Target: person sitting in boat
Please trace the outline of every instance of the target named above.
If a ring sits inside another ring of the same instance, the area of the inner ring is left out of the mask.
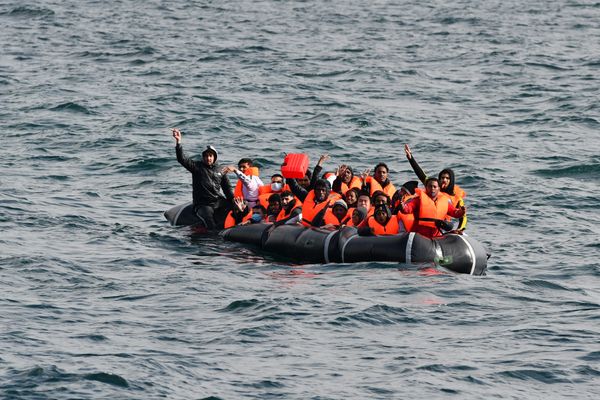
[[[300,186],[307,190],[311,190],[309,189],[311,182],[312,178],[312,174],[310,170],[308,170],[305,172],[305,176],[296,180],[299,185]]]
[[[438,180],[440,184],[440,191],[448,195],[452,201],[455,208],[464,205],[464,199],[467,195],[465,191],[460,188],[455,182],[455,176],[453,170],[449,168],[445,168],[440,171],[438,175]],[[404,147],[406,156],[411,166],[419,179],[423,184],[429,178],[414,158],[411,149],[407,143]],[[466,229],[467,223],[467,215],[465,214],[453,227],[457,230],[462,230]],[[448,217],[446,221],[451,221]]]
[[[418,186],[418,181],[409,181],[404,183],[391,200],[392,204],[392,214],[397,215],[399,222],[399,232],[411,232],[414,228],[414,213],[404,214],[401,212],[402,204],[405,203],[418,196],[421,190]]]
[[[377,191],[383,191],[387,196],[391,198],[396,191],[395,187],[391,182],[388,177],[389,171],[388,165],[380,161],[375,167],[374,171],[373,176],[369,176],[369,170],[363,171],[363,190],[366,190],[371,196]]]
[[[266,213],[265,222],[275,222],[277,217],[280,212],[282,208],[281,196],[277,192],[270,195],[268,202],[268,206],[266,209]]]
[[[389,207],[390,207],[391,203],[390,197],[385,193],[382,191],[377,191],[371,196],[371,201],[374,207],[376,207],[380,205],[385,205]]]
[[[367,218],[367,214],[368,212],[366,208],[360,206],[355,208],[352,212],[350,221],[348,221],[347,226],[350,226],[357,227]]]
[[[278,215],[276,219],[275,225],[291,224],[299,222],[301,218],[301,211],[302,213],[301,203],[296,199],[291,191],[285,191],[280,194],[282,208]]]
[[[460,218],[465,215],[466,211],[464,205],[457,208],[452,204],[452,200],[444,193],[440,192],[439,182],[437,178],[429,178],[426,182],[425,191],[421,191],[418,196],[403,204],[401,210],[402,214],[409,214],[413,213],[415,220],[413,230],[414,231],[430,238],[442,235],[442,231],[448,228],[445,220],[446,216]]]
[[[397,217],[392,214],[390,209],[386,203],[375,206],[373,215],[367,219],[367,226],[359,229],[359,235],[366,236],[373,235],[377,236],[398,234],[399,225]]]
[[[289,186],[284,183],[284,177],[280,174],[276,173],[271,176],[271,180],[269,184],[259,187],[259,203],[268,209],[269,199],[272,194],[281,194],[284,190],[289,190]]]
[[[224,225],[225,229],[238,225],[242,224],[250,220],[252,216],[251,209],[242,197],[234,197],[233,202],[233,208],[228,214],[225,220]]]
[[[224,167],[221,172],[224,174],[234,172],[238,178],[238,181],[234,193],[236,197],[243,197],[248,203],[251,208],[258,202],[259,188],[264,185],[259,176],[259,172],[258,168],[253,166],[253,161],[248,158],[241,158],[238,163],[238,168],[232,165]]]
[[[324,215],[328,207],[332,205],[337,200],[342,197],[336,193],[331,193],[330,183],[326,180],[322,179],[315,180],[314,189],[307,192],[304,188],[300,187],[294,179],[286,179],[294,195],[303,202],[302,211],[302,224],[306,226],[312,226],[319,227],[324,225]],[[313,171],[313,179],[315,173]]]
[[[355,188],[360,189],[362,186],[362,178],[355,176],[351,167],[343,164],[338,167],[336,173],[336,177],[332,184],[332,191],[336,192],[342,195],[345,195],[349,189]]]
[[[258,204],[256,204],[252,209],[252,218],[251,216],[249,223],[255,224],[254,223],[266,222],[267,210],[262,205]]]
[[[332,230],[338,229],[343,226],[347,224],[351,218],[351,215],[348,215],[348,207],[346,203],[343,199],[339,199],[334,203],[332,207],[327,209],[324,216],[324,224],[321,228]]]
[[[204,223],[207,229],[219,229],[223,227],[224,221],[227,214],[231,207],[231,202],[234,196],[230,183],[226,175],[222,174],[217,162],[218,154],[215,148],[209,145],[202,153],[202,161],[195,161],[185,155],[181,144],[182,134],[180,129],[172,129],[172,134],[176,142],[176,154],[178,162],[183,166],[192,174],[193,200],[194,210],[196,214]]]

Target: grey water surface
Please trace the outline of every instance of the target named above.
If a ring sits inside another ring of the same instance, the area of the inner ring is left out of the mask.
[[[600,2],[584,0],[332,1],[69,1],[0,1],[0,398],[7,399],[345,399],[350,398],[597,399],[600,393]],[[294,265],[219,238],[169,226],[161,212],[191,199],[191,177],[176,161],[170,127],[180,127],[186,152],[197,156],[207,143],[218,147],[223,165],[247,156],[256,158],[265,180],[276,172],[285,152],[306,152],[313,164],[321,153],[331,154],[328,170],[346,162],[359,171],[385,161],[396,184],[415,178],[402,149],[406,142],[428,174],[450,166],[468,195],[469,233],[492,251],[487,277],[472,277],[399,264]]]

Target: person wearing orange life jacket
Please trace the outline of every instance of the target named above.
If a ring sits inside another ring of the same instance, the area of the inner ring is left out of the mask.
[[[268,202],[268,206],[266,209],[266,213],[265,222],[275,222],[277,217],[282,209],[282,205],[281,198],[280,194],[276,193],[270,195]]]
[[[464,199],[467,195],[465,191],[458,186],[455,182],[455,175],[453,170],[449,168],[445,168],[438,173],[438,178],[440,185],[440,191],[448,195],[451,199],[455,208],[464,205]],[[414,158],[411,150],[408,144],[405,144],[404,148],[406,156],[411,166],[418,177],[424,184],[428,177]],[[462,230],[466,229],[467,223],[467,216],[466,214],[461,218],[459,219],[458,224],[454,224],[454,229],[458,230]],[[448,222],[451,219],[447,218]]]
[[[413,231],[430,238],[442,235],[442,229],[447,230],[445,218],[447,216],[458,218],[462,217],[466,212],[465,206],[461,206],[458,208],[454,207],[450,198],[444,193],[440,193],[439,182],[437,178],[429,178],[426,182],[425,192],[421,191],[418,197],[413,198],[406,203],[403,203],[401,211],[404,214],[414,213],[415,217],[414,227]]]
[[[391,200],[392,204],[392,213],[398,216],[399,224],[399,232],[410,232],[413,230],[415,217],[413,213],[407,214],[403,214],[401,211],[402,204],[407,202],[418,195],[421,190],[418,186],[418,181],[409,181],[404,183]]]
[[[221,172],[224,174],[234,172],[238,178],[238,182],[234,191],[235,195],[239,197],[243,197],[248,203],[251,208],[258,202],[259,191],[259,187],[264,185],[258,174],[258,168],[254,167],[251,159],[247,158],[241,158],[238,163],[238,169],[231,165],[224,167]]]
[[[359,225],[356,225],[357,228],[366,227],[368,220],[367,222],[368,217],[372,216],[374,211],[374,207],[372,207],[371,198],[368,192],[361,191],[358,196],[357,203],[357,208],[361,207],[366,210],[366,216]]]
[[[397,217],[392,214],[390,208],[385,204],[376,205],[373,216],[369,217],[367,221],[367,227],[359,228],[359,235],[363,236],[376,235],[374,236],[390,235],[394,235],[398,234],[399,226]]]
[[[321,228],[332,230],[338,229],[342,226],[346,225],[351,219],[351,215],[348,215],[348,208],[346,203],[343,199],[339,199],[334,203],[332,207],[327,210],[324,216],[324,224]]]
[[[358,227],[367,217],[367,209],[359,206],[355,208],[352,212],[350,221],[348,221],[347,226]]]
[[[297,182],[293,179],[286,179],[293,193],[297,197],[303,202],[302,211],[302,224],[306,226],[312,226],[319,227],[324,225],[324,215],[328,208],[337,200],[342,197],[336,193],[331,193],[330,183],[326,180],[322,179],[315,180],[314,189],[309,191],[299,186]]]
[[[250,220],[252,216],[252,213],[246,202],[240,197],[235,197],[233,200],[233,208],[228,214],[225,220],[224,225],[225,229],[238,225]]]
[[[258,196],[260,204],[267,208],[269,204],[268,203],[269,197],[273,194],[280,194],[286,190],[290,190],[288,185],[284,183],[284,177],[280,174],[272,174],[270,184],[262,185],[264,186],[259,187],[259,196]]]
[[[361,190],[362,184],[362,178],[355,176],[351,167],[343,164],[338,167],[336,173],[336,177],[332,185],[332,191],[345,195],[349,189],[356,188]]]
[[[368,191],[371,196],[377,191],[379,190],[383,191],[390,199],[396,191],[395,186],[391,182],[388,177],[389,171],[388,165],[380,161],[375,167],[373,174],[373,176],[369,176],[369,170],[363,171],[363,190]]]
[[[276,226],[286,224],[291,224],[299,222],[301,218],[301,214],[302,208],[301,203],[294,196],[292,192],[288,191],[285,191],[280,194],[282,208],[277,217],[275,223]]]

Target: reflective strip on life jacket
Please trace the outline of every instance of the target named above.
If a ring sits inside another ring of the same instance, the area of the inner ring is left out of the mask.
[[[436,223],[437,220],[443,220],[446,218],[448,211],[448,201],[449,197],[442,193],[439,193],[436,201],[432,200],[426,193],[425,191],[422,191],[419,196],[420,200],[419,215],[418,225],[425,226],[433,228],[437,228]]]

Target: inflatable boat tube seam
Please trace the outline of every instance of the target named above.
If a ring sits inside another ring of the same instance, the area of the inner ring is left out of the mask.
[[[341,250],[341,262],[344,263],[345,263],[345,251],[346,247],[351,240],[355,239],[358,235],[353,235],[346,240]]]
[[[413,240],[415,236],[415,232],[410,232],[407,240],[406,249],[405,260],[406,264],[411,264],[412,260],[412,255],[411,257]]]
[[[331,239],[338,231],[333,231],[329,234],[328,234],[325,240],[324,245],[324,255],[325,263],[330,263],[329,254],[328,256],[329,250],[329,246]]]
[[[468,241],[460,235],[457,236],[460,237],[460,238],[466,245],[472,260],[472,263],[469,275],[473,275],[475,269],[476,263],[476,258],[474,249]]]

